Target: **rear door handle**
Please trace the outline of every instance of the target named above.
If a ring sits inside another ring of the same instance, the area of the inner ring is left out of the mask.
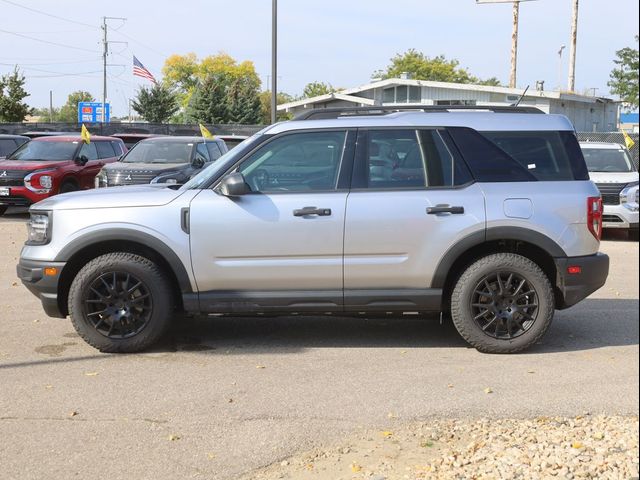
[[[330,216],[332,213],[331,209],[327,208],[307,207],[302,207],[304,208],[294,210],[293,215],[297,217],[301,217],[313,215],[322,216]]]
[[[437,206],[427,208],[426,211],[427,214],[440,214],[444,213],[457,214],[464,214],[464,207],[460,206],[440,205],[435,205]]]

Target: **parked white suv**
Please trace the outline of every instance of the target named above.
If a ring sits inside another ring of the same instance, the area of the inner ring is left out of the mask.
[[[56,196],[30,207],[29,237],[20,255],[18,275],[51,316],[70,316],[75,329],[88,343],[104,352],[130,352],[145,349],[160,338],[178,311],[215,315],[311,314],[396,316],[428,312],[450,315],[461,336],[480,351],[500,353],[517,352],[536,343],[547,330],[556,309],[569,308],[602,286],[608,274],[609,258],[599,252],[603,203],[590,178],[572,126],[565,116],[546,115],[535,109],[497,108],[480,111],[439,107],[422,111],[390,112],[384,108],[312,111],[293,121],[271,125],[230,151],[183,186],[147,185],[109,188]]]
[[[582,142],[580,144],[591,179],[596,185],[601,193],[604,207],[603,216],[603,228],[627,229],[629,236],[637,238],[639,222],[639,173],[632,163],[628,150],[618,143]]]

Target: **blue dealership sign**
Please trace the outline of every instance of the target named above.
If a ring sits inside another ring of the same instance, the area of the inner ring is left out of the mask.
[[[78,102],[78,123],[98,123],[102,122],[102,102]],[[106,109],[105,122],[110,122],[110,103],[105,104]]]

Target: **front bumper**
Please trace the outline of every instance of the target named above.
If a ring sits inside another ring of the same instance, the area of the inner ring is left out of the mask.
[[[632,229],[638,229],[639,219],[639,211],[632,211],[623,205],[619,205],[604,205],[603,218],[603,228]]]
[[[556,266],[557,274],[556,284],[557,290],[560,294],[556,301],[556,308],[561,309],[569,308],[582,300],[600,288],[605,284],[609,270],[609,258],[606,254],[600,253],[596,253],[598,254],[578,257],[566,257],[554,258]],[[574,274],[568,273],[568,267],[580,267],[580,273]]]
[[[53,195],[53,189],[48,193],[41,194],[34,192],[23,186],[9,186],[10,192],[9,196],[4,195],[0,196],[0,205],[17,206],[29,206]]]
[[[48,316],[60,318],[66,318],[61,312],[58,302],[58,288],[59,278],[65,264],[64,262],[51,262],[20,259],[17,269],[17,276],[27,288],[27,289],[41,300],[44,311]],[[48,276],[44,274],[45,267],[57,267],[57,274]]]

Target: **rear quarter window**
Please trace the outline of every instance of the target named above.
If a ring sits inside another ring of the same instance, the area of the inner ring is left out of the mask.
[[[588,180],[588,175],[585,163],[576,138],[572,132],[554,131],[501,131],[497,132],[479,132],[485,137],[511,157],[539,181],[553,181]]]

